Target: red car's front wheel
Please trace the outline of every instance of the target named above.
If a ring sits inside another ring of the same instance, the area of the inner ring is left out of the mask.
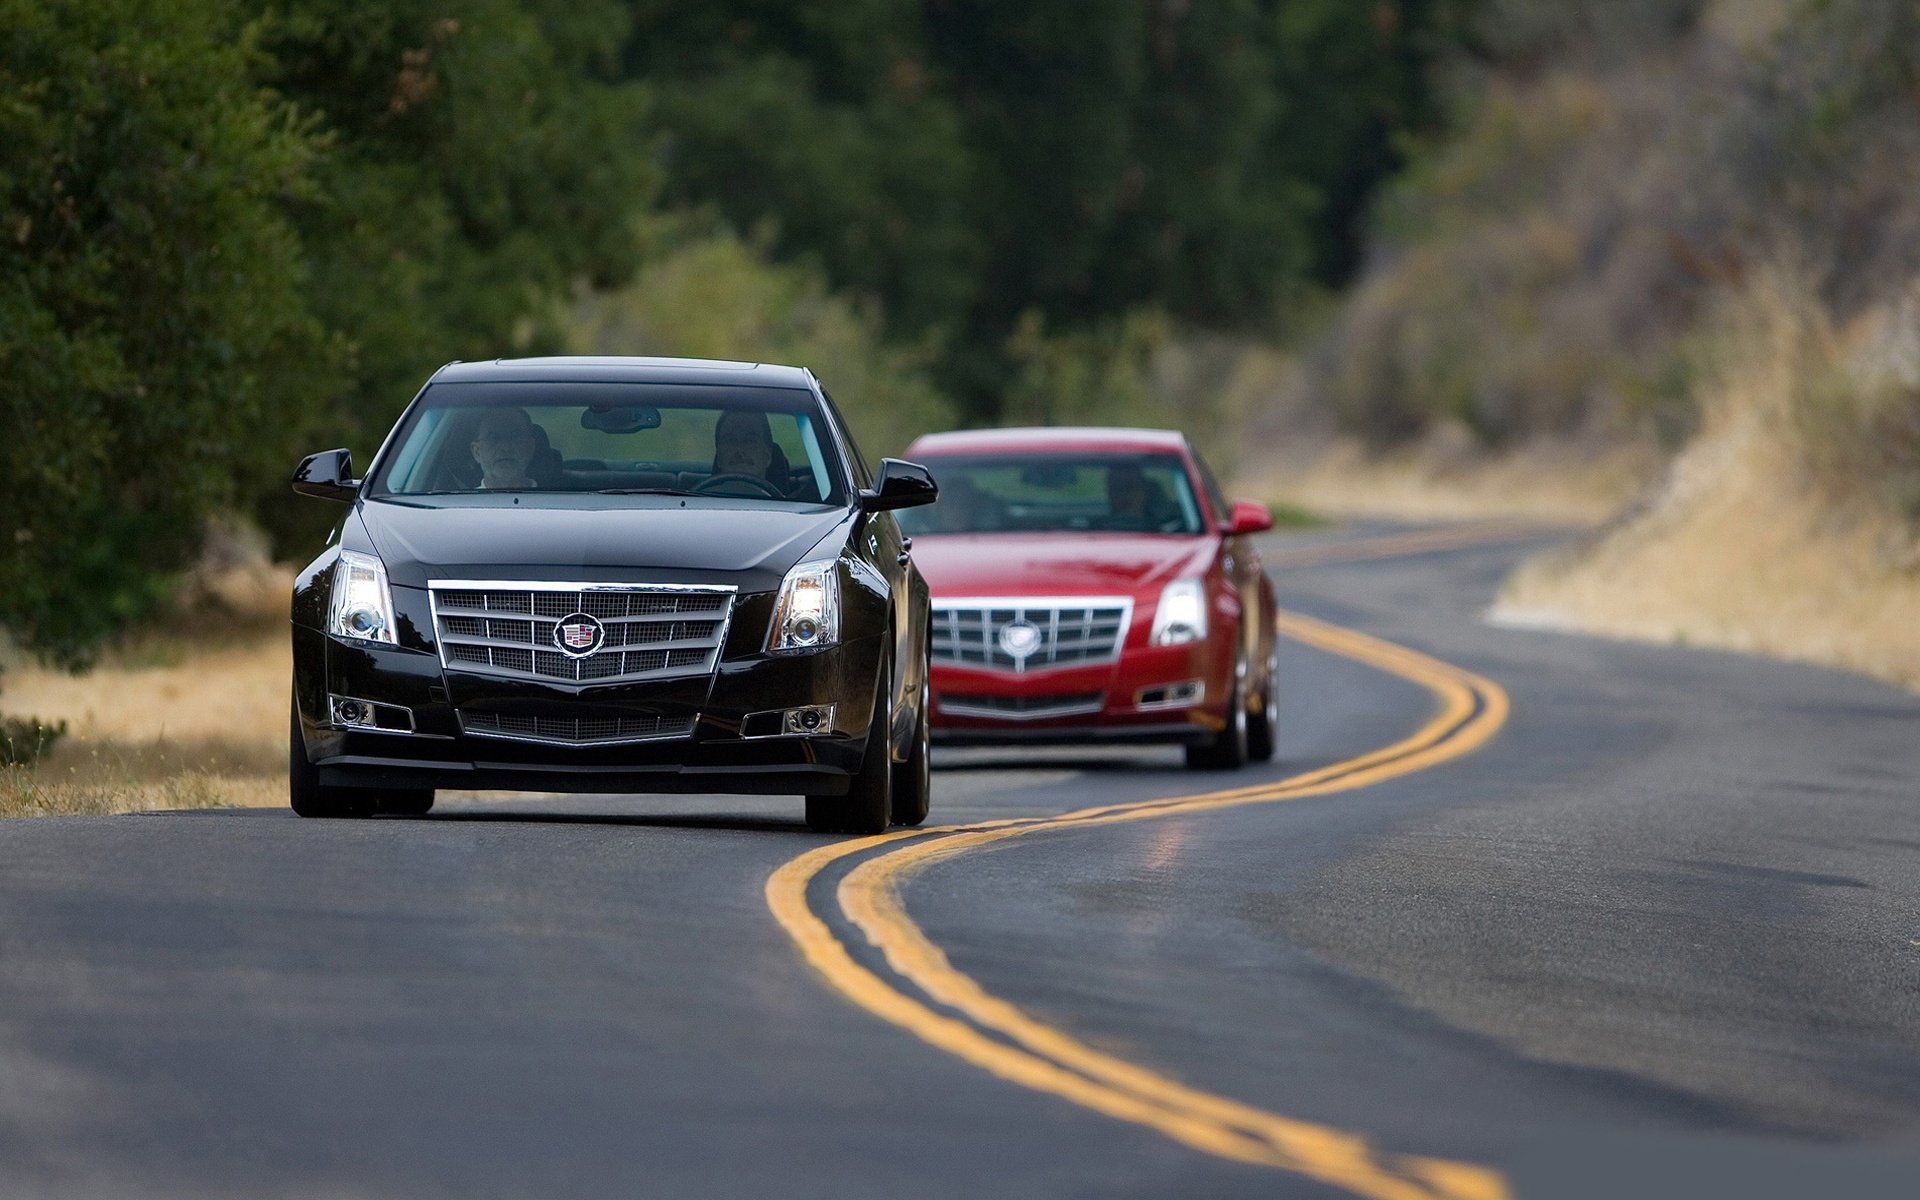
[[[1234,770],[1245,766],[1249,755],[1249,725],[1246,696],[1247,680],[1244,664],[1236,664],[1223,728],[1204,744],[1186,747],[1185,759],[1188,769]]]
[[[1279,699],[1277,645],[1268,654],[1262,705],[1258,715],[1249,714],[1248,735],[1248,756],[1250,760],[1260,762],[1270,761],[1274,755],[1277,739],[1277,712]]]

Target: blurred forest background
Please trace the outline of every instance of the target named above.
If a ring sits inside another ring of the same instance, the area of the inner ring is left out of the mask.
[[[299,454],[345,442],[361,465],[426,374],[446,360],[574,350],[770,358],[815,366],[881,454],[930,428],[1017,422],[1148,423],[1186,428],[1228,472],[1303,481],[1303,499],[1364,500],[1384,464],[1496,479],[1509,508],[1591,474],[1586,508],[1628,507],[1572,556],[1531,569],[1508,590],[1508,615],[1805,652],[1800,616],[1911,596],[1920,483],[1920,0],[1122,0],[1013,6],[966,0],[0,0],[0,490],[0,622],[19,652],[78,667],[126,632],[173,613],[209,530],[260,529],[280,558],[305,558],[333,513],[285,488]],[[1803,608],[1739,607],[1761,568]],[[1918,680],[1843,638],[1815,654]],[[1646,587],[1658,573],[1721,581],[1712,597]],[[1625,615],[1593,598],[1626,587],[1654,606]],[[1768,530],[1740,551],[1730,528]]]
[[[1216,331],[1269,340],[1287,297],[1338,284],[1359,258],[1368,195],[1401,161],[1401,138],[1432,123],[1431,63],[1453,39],[1454,9],[1434,0],[1151,0],[1011,6],[967,0],[0,0],[0,375],[10,432],[0,450],[9,544],[0,573],[0,621],[26,648],[81,664],[111,635],[164,606],[216,513],[260,524],[289,558],[309,552],[332,513],[291,499],[283,482],[297,454],[346,442],[363,465],[414,389],[443,361],[583,349],[802,360],[829,380],[874,449],[895,450],[926,428],[1020,420],[1170,420],[1169,387],[1212,402],[1239,357],[1197,335]]]

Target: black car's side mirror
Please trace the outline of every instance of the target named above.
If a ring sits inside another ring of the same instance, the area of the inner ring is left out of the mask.
[[[866,512],[886,511],[929,504],[937,500],[938,488],[929,470],[921,465],[897,459],[881,459],[879,475],[874,489],[859,492],[859,507]]]
[[[309,455],[301,461],[292,476],[292,487],[297,493],[342,502],[352,502],[358,494],[358,482],[353,477],[353,469],[350,451],[340,448]]]

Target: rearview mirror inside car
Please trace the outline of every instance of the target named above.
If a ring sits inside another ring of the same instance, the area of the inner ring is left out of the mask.
[[[596,405],[586,408],[581,414],[580,423],[583,428],[611,434],[627,434],[660,427],[662,420],[660,410],[652,406],[634,405]]]
[[[353,466],[350,452],[343,447],[307,456],[300,462],[292,476],[292,487],[297,493],[342,502],[352,502],[358,494],[359,482],[353,478]]]
[[[1041,463],[1028,466],[1021,471],[1020,482],[1030,487],[1052,490],[1064,489],[1072,486],[1079,480],[1079,472],[1073,465],[1061,463]]]

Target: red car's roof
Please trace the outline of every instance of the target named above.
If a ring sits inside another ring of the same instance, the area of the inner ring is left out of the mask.
[[[1136,451],[1184,452],[1188,442],[1178,431],[1109,427],[1027,427],[960,431],[922,435],[907,451],[908,457],[1000,453],[1034,453]]]

